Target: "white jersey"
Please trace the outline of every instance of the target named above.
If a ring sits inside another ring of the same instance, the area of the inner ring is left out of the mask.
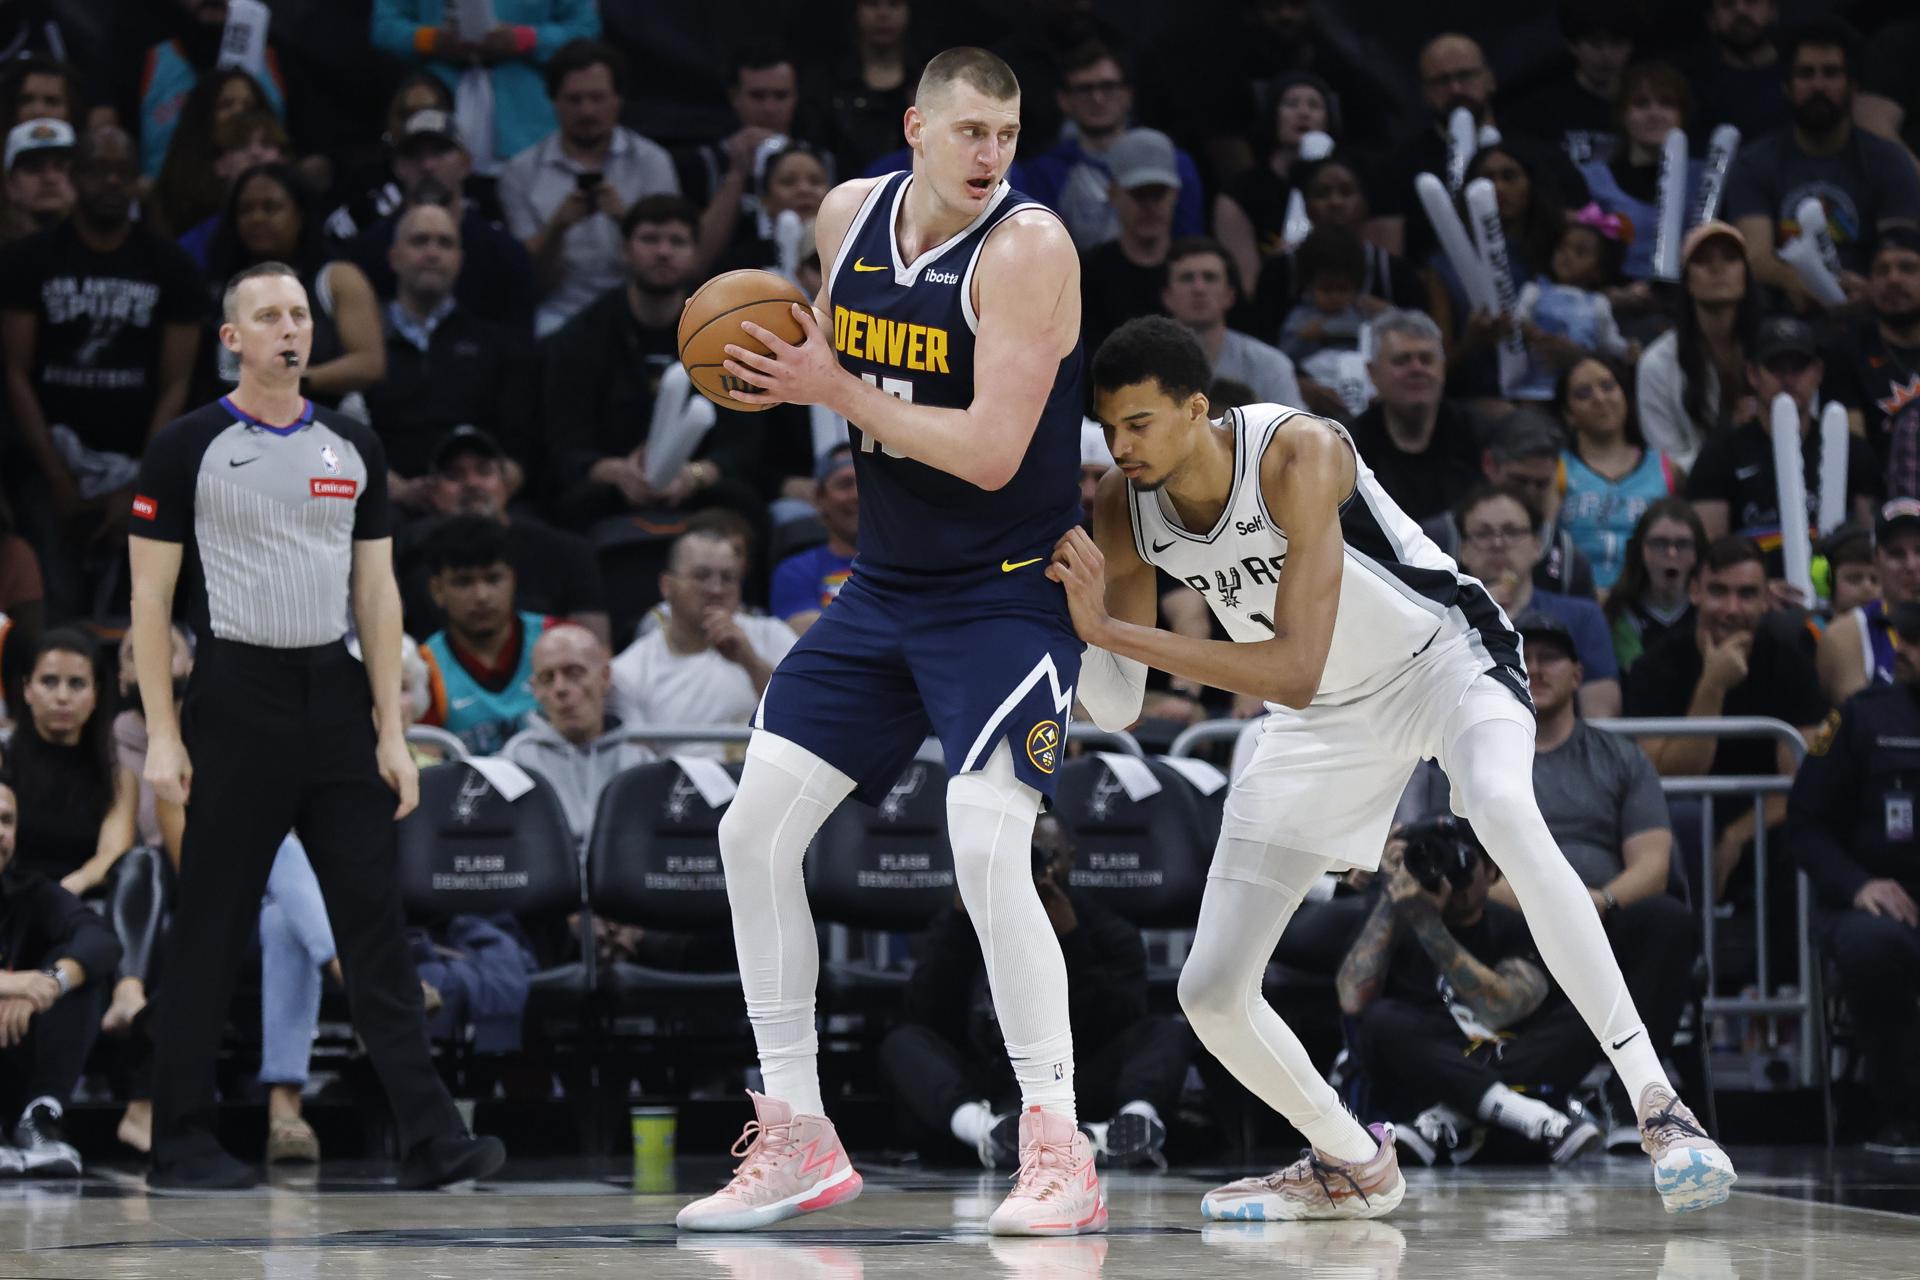
[[[1388,496],[1356,451],[1356,490],[1340,508],[1345,560],[1331,646],[1314,704],[1344,704],[1383,686],[1437,641],[1456,637],[1485,660],[1485,668],[1529,703],[1518,635],[1481,583],[1463,573]],[[1255,642],[1272,637],[1275,588],[1287,554],[1287,537],[1266,506],[1260,483],[1260,461],[1278,426],[1301,411],[1270,403],[1230,410],[1225,420],[1235,433],[1234,478],[1226,505],[1211,531],[1194,532],[1182,527],[1163,491],[1128,493],[1132,530],[1139,557],[1198,590],[1233,641]],[[1328,423],[1353,447],[1351,437],[1338,423]]]

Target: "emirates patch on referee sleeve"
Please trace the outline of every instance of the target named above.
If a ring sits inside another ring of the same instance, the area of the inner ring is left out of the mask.
[[[329,478],[315,477],[310,479],[310,496],[328,498],[354,499],[357,493],[358,480],[344,478]]]
[[[132,500],[131,515],[151,521],[157,518],[157,504],[155,500],[146,496],[136,494]]]

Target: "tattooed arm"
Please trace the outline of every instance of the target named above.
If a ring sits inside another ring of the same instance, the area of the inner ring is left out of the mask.
[[[1388,876],[1385,901],[1390,901],[1400,923],[1409,929],[1463,1004],[1488,1028],[1497,1031],[1511,1027],[1535,1012],[1548,995],[1548,979],[1539,967],[1523,959],[1509,958],[1490,968],[1471,955],[1448,930],[1440,914],[1441,897],[1428,893],[1396,859],[1391,867],[1383,860]],[[1450,886],[1442,884],[1442,893],[1450,892]]]
[[[1389,897],[1381,895],[1339,969],[1336,981],[1336,990],[1342,1012],[1350,1017],[1360,1014],[1378,998],[1386,975],[1395,925],[1395,912]]]

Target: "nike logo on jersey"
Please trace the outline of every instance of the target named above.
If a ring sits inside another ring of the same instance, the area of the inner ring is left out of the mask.
[[[463,710],[473,705],[478,701],[477,696],[466,697],[453,699],[451,703],[451,709],[456,711]]]
[[[1003,573],[1009,573],[1019,569],[1039,562],[1043,557],[1037,557],[1016,562],[1003,560],[1001,567]]]
[[[1735,475],[1737,479],[1744,480],[1751,479],[1759,475],[1762,469],[1761,463],[1746,466],[1735,469]]]
[[[1152,551],[1156,553],[1162,552],[1175,544],[1171,541],[1163,544],[1155,542],[1152,546]]]
[[[255,456],[242,459],[229,459],[229,467],[235,468],[244,466],[259,460],[259,454]]]
[[[1612,1043],[1611,1048],[1617,1051],[1636,1038],[1641,1032],[1636,1031],[1619,1040]]]
[[[857,258],[852,268],[857,272],[874,272],[883,271],[888,269],[886,265],[871,265],[865,264],[863,258]]]

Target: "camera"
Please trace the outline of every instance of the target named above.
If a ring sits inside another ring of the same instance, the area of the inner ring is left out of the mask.
[[[1467,822],[1450,814],[1411,823],[1399,833],[1405,844],[1403,859],[1407,871],[1428,893],[1438,893],[1444,880],[1456,890],[1464,889],[1471,883],[1477,866],[1485,851]]]

